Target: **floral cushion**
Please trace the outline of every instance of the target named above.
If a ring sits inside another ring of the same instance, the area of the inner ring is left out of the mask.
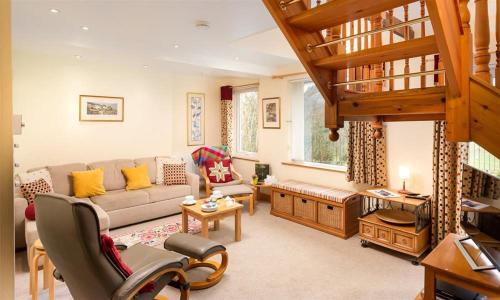
[[[224,183],[233,181],[231,166],[231,159],[224,159],[219,161],[211,160],[205,162],[206,173],[211,183]]]

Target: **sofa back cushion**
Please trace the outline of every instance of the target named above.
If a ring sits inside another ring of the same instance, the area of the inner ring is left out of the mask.
[[[48,166],[47,168],[49,171],[51,178],[54,192],[60,194],[69,196],[73,196],[74,194],[72,185],[72,181],[71,172],[76,171],[83,171],[87,170],[86,164],[81,163],[72,163],[74,164],[69,164],[54,166]]]
[[[88,165],[90,169],[104,168],[104,186],[107,191],[125,189],[126,185],[126,181],[123,175],[121,170],[124,168],[128,168],[135,167],[134,161],[127,159],[118,159],[116,160],[112,160],[89,163]]]
[[[157,172],[156,159],[155,157],[148,157],[144,158],[139,158],[134,160],[136,168],[137,167],[146,164],[148,168],[148,174],[152,184],[156,184],[156,176]]]

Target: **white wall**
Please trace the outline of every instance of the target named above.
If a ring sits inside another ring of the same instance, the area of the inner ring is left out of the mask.
[[[140,67],[135,68],[119,65],[98,64],[81,60],[18,52],[14,52],[13,77],[14,101],[14,113],[22,115],[26,125],[22,135],[16,136],[15,140],[21,147],[15,151],[15,160],[22,165],[17,171],[46,165],[76,162],[87,162],[119,158],[131,158],[169,154],[185,156],[188,150],[186,136],[186,92],[191,91],[206,94],[207,120],[220,124],[219,102],[217,98],[219,89],[214,78],[196,75],[175,76],[167,72],[161,72]],[[125,122],[79,122],[79,97],[83,94],[125,97]],[[207,129],[206,144],[220,144],[219,134]]]
[[[276,175],[280,180],[287,179],[294,179],[351,190],[361,190],[369,187],[365,185],[356,185],[345,180],[345,172],[330,171],[283,165],[282,162],[289,160],[290,145],[290,109],[288,85],[288,79],[278,79],[262,78],[259,82],[259,98],[276,97],[281,97],[282,117],[282,129],[262,129],[262,119],[259,115],[259,131],[258,135],[259,141],[258,158],[261,162],[270,164],[272,174]],[[386,124],[388,179],[390,188],[401,189],[401,181],[398,174],[399,165],[409,165],[411,172],[411,177],[407,184],[407,189],[423,193],[432,193],[432,153],[433,127],[432,122],[399,122]],[[234,167],[246,177],[251,176],[254,172],[254,162],[235,159]],[[233,81],[227,79],[219,84],[245,84],[243,80]],[[261,107],[258,114],[262,113]]]

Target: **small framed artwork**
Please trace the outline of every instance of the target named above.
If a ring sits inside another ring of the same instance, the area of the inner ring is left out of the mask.
[[[205,94],[201,93],[187,93],[187,142],[188,146],[204,145],[205,141]]]
[[[79,120],[82,121],[105,122],[124,122],[124,98],[122,97],[96,96],[90,95],[80,95],[79,112]]]
[[[280,104],[280,97],[275,97],[273,98],[263,98],[262,101],[263,129],[278,129],[281,127]]]

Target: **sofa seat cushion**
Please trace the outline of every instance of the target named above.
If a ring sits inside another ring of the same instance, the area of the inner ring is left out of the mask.
[[[191,194],[191,185],[172,185],[168,186],[164,185],[154,185],[149,188],[143,189],[143,191],[147,192],[149,195],[150,202],[156,202],[171,199],[183,197]]]
[[[246,185],[242,184],[238,185],[236,185],[224,186],[214,187],[213,191],[217,190],[222,192],[223,196],[228,196],[244,194],[252,194],[253,192],[252,188]]]
[[[76,171],[83,171],[87,170],[86,164],[80,163],[75,163],[73,164],[68,164],[64,165],[52,166],[46,167],[49,171],[51,178],[54,192],[60,194],[68,196],[74,196],[71,172]]]
[[[135,167],[134,161],[127,159],[118,159],[114,160],[103,161],[90,163],[88,165],[90,169],[104,168],[104,186],[107,191],[120,190],[125,189],[126,185],[126,181],[122,173],[122,168],[130,168]]]
[[[91,197],[91,201],[96,204],[100,206],[104,211],[109,211],[142,205],[150,203],[148,193],[142,190],[127,191],[123,190],[116,190],[105,193],[107,194]]]

